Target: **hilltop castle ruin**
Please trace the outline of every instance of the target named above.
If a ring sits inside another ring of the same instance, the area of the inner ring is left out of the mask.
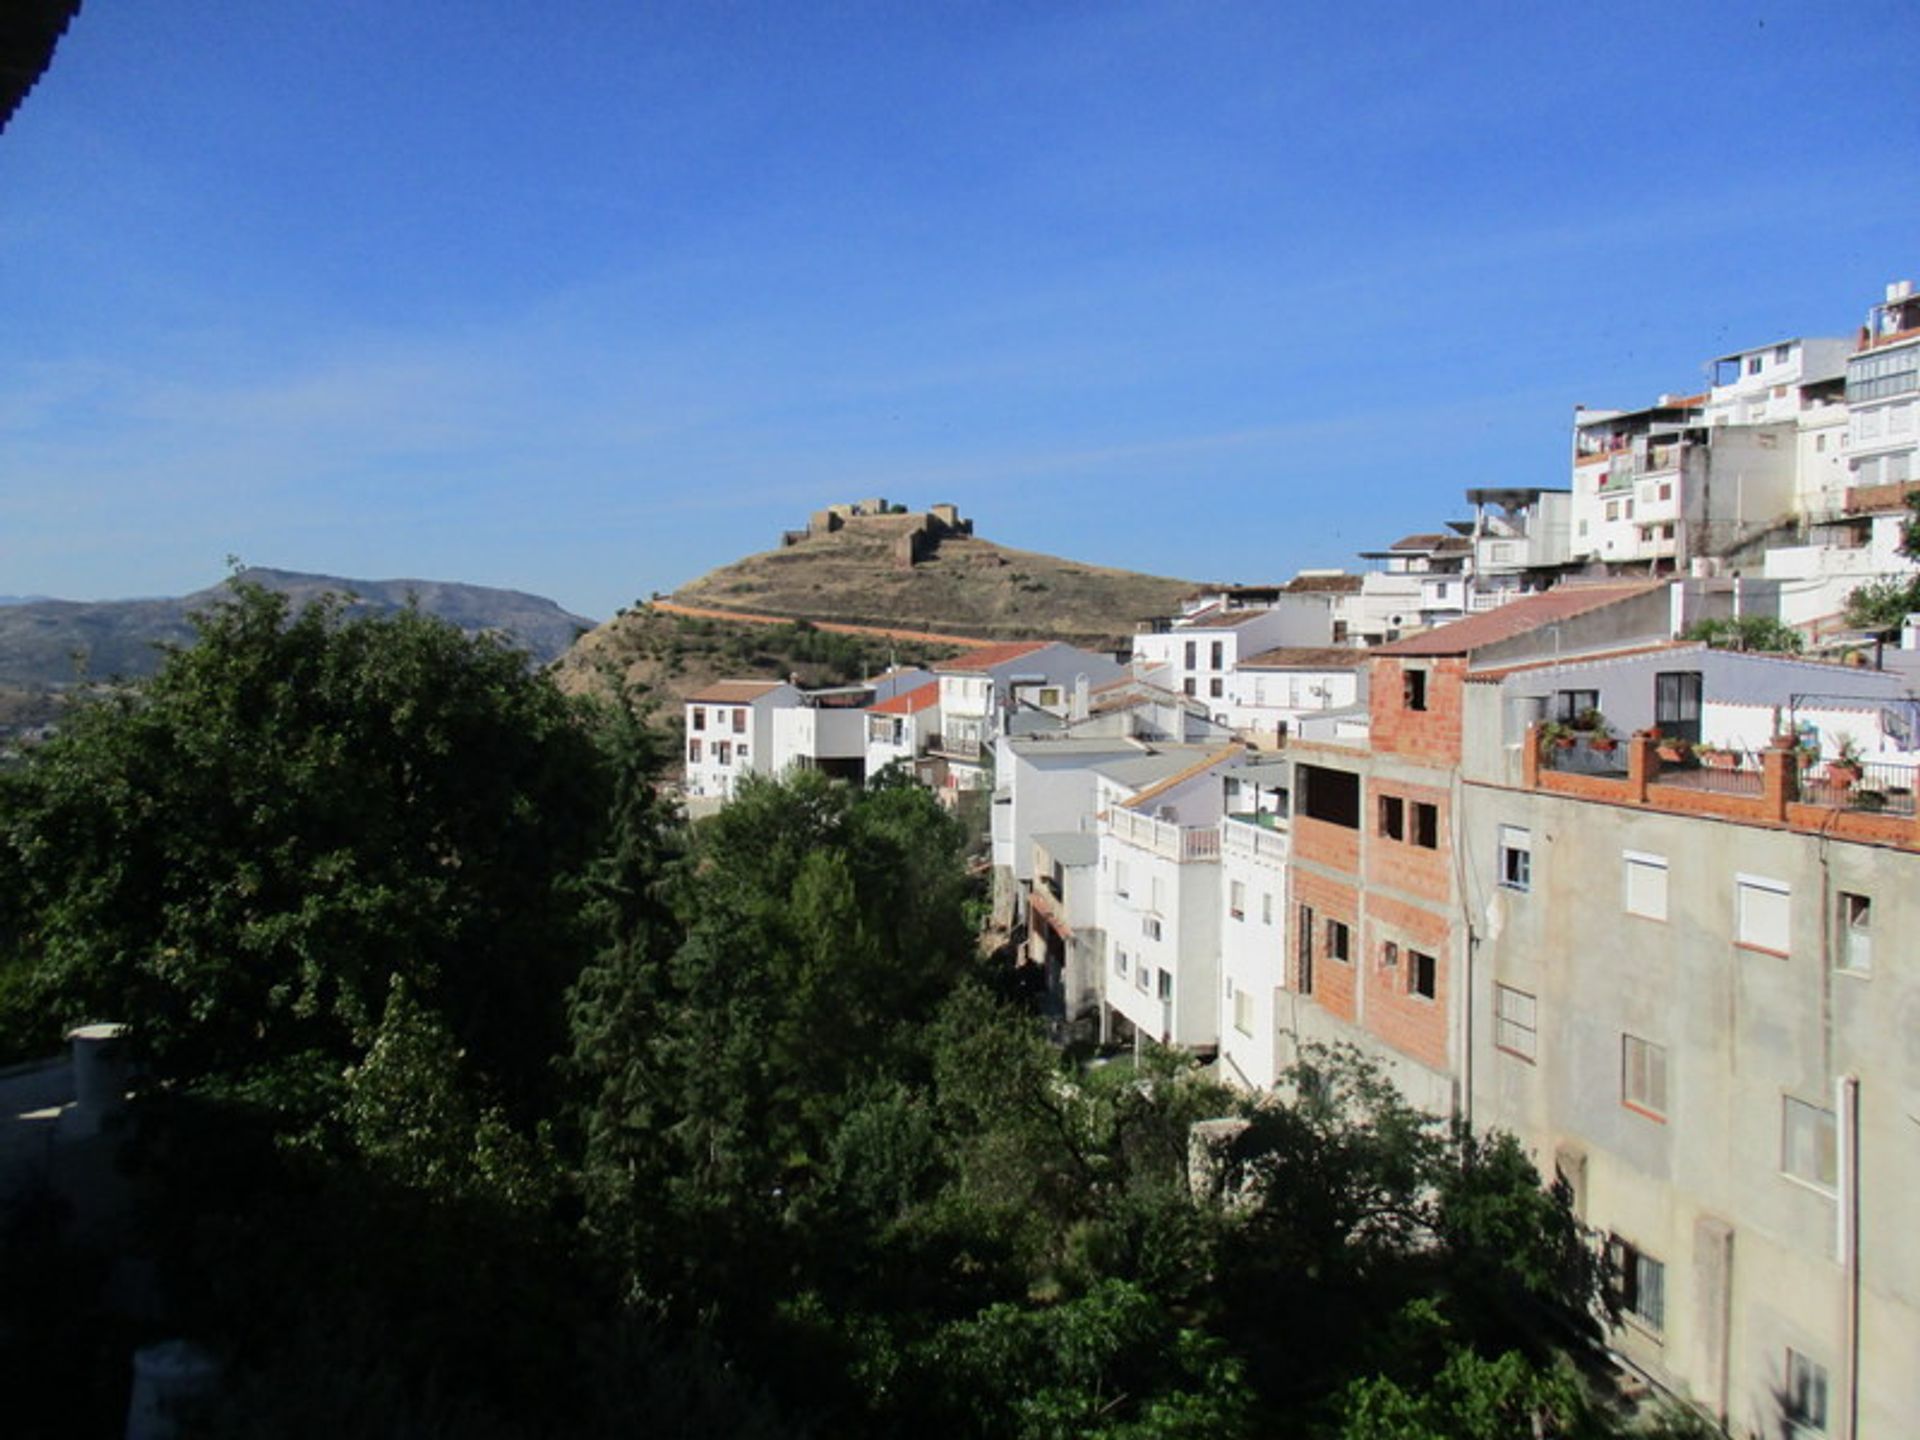
[[[962,517],[957,506],[949,503],[936,504],[919,513],[909,512],[904,505],[892,505],[883,497],[836,504],[811,513],[806,529],[782,531],[781,548],[787,548],[813,537],[829,535],[851,527],[878,530],[892,534],[892,557],[896,569],[908,569],[931,555],[942,539],[952,536],[972,536],[974,521]]]

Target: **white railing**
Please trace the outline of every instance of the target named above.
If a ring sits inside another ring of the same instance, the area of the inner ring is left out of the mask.
[[[1107,831],[1116,838],[1157,855],[1180,862],[1215,861],[1220,854],[1220,837],[1217,827],[1183,827],[1132,811],[1116,808],[1107,814]]]
[[[1278,864],[1284,863],[1288,853],[1287,832],[1261,826],[1236,817],[1229,817],[1221,824],[1222,846],[1224,851],[1241,856]]]

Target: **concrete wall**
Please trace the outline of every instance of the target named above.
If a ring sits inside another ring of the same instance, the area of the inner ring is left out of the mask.
[[[1665,1265],[1666,1319],[1659,1328],[1630,1322],[1616,1339],[1638,1363],[1755,1433],[1781,1433],[1776,1396],[1789,1346],[1828,1370],[1831,1434],[1843,1434],[1849,1273],[1839,1246],[1842,1196],[1860,1198],[1862,1437],[1907,1436],[1920,1405],[1920,1248],[1909,1243],[1920,1150],[1913,1142],[1913,1097],[1920,1094],[1920,984],[1905,937],[1920,932],[1920,855],[1686,815],[1664,815],[1543,794],[1469,786],[1465,796],[1466,908],[1479,917],[1471,1073],[1475,1124],[1514,1129],[1543,1167],[1560,1159],[1580,1171],[1586,1221],[1627,1239]],[[1834,1110],[1838,1084],[1858,1076],[1862,1131],[1858,1167],[1842,1156],[1831,1184],[1782,1173],[1785,1100]],[[1737,914],[1742,876],[1786,885],[1791,928],[1784,953],[1740,944]],[[1665,1048],[1665,1113],[1652,1115],[1622,1102],[1623,1053],[1627,1035]],[[1625,910],[1624,855],[1661,856],[1668,865],[1664,921]],[[1840,968],[1839,892],[1871,897],[1873,958],[1865,971]],[[1531,1056],[1499,1048],[1495,985],[1506,985],[1533,1001]],[[1532,870],[1526,891],[1497,885],[1502,824],[1526,832]]]

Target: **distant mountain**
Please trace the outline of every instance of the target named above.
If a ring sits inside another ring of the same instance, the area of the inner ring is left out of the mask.
[[[31,688],[69,685],[77,679],[139,678],[153,674],[159,664],[159,645],[189,643],[194,637],[188,617],[217,603],[227,593],[224,584],[176,598],[91,602],[31,600],[0,606],[0,685]],[[391,613],[416,598],[420,608],[469,632],[497,631],[544,665],[564,653],[592,621],[566,612],[550,600],[519,592],[467,584],[408,579],[373,581],[250,567],[242,578],[286,594],[301,606],[329,592],[355,595],[354,613]]]
[[[0,606],[8,606],[43,602],[53,598],[44,595],[18,596],[0,595]]]

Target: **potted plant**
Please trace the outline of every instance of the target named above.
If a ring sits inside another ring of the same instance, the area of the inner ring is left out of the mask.
[[[1604,732],[1607,727],[1604,715],[1597,707],[1586,707],[1573,716],[1570,722],[1572,730],[1584,732]]]
[[[1859,781],[1863,774],[1862,755],[1859,745],[1849,733],[1841,732],[1835,736],[1836,753],[1827,766],[1828,775],[1834,783],[1849,786]]]
[[[1610,753],[1617,750],[1619,741],[1598,711],[1591,711],[1596,721],[1590,728],[1591,732],[1588,742],[1590,750],[1600,753]]]
[[[1561,722],[1553,721],[1540,726],[1539,742],[1543,755],[1549,750],[1571,748],[1574,743],[1574,735],[1569,726]]]
[[[1701,763],[1711,768],[1726,769],[1733,769],[1738,767],[1740,759],[1739,753],[1735,750],[1715,744],[1703,744],[1695,749],[1695,754]]]
[[[1677,737],[1658,736],[1656,750],[1661,761],[1668,764],[1683,764],[1692,756],[1692,745],[1687,740]]]

